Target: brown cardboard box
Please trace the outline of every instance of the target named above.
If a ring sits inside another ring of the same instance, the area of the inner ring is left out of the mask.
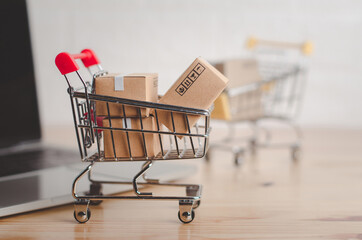
[[[159,102],[163,104],[168,104],[186,107],[204,109],[208,109],[226,86],[228,82],[228,79],[206,61],[201,58],[197,58],[191,65],[172,86],[160,100]],[[185,114],[178,113],[174,113],[175,130],[179,133],[187,133],[188,131],[187,123],[185,119]],[[165,111],[159,111],[158,117],[160,122],[166,126],[169,130],[173,131],[172,121],[170,113]],[[190,128],[198,121],[199,116],[189,115],[189,122]]]
[[[121,158],[123,157],[130,158],[128,145],[126,132],[119,130],[113,130],[113,136],[116,154],[116,157]],[[131,150],[132,157],[144,157],[145,155],[144,145],[142,133],[138,132],[128,132],[129,139]],[[160,151],[160,145],[159,138],[158,134],[144,133],[145,140],[146,144],[146,148],[148,157],[153,157],[157,155]],[[133,129],[141,129],[140,120],[139,118],[112,118],[111,121],[112,128],[125,128],[125,120],[128,128]],[[109,130],[104,130],[104,153],[106,158],[113,158],[114,156],[111,131]],[[143,130],[157,130],[156,124],[153,116],[142,118]],[[103,120],[103,126],[108,127],[110,126],[108,117]]]
[[[257,89],[241,95],[227,96],[226,94],[222,94],[215,102],[214,109],[212,113],[212,118],[224,120],[249,120],[256,119],[261,116],[262,116],[263,112],[261,98],[261,89]],[[243,86],[261,81],[261,77],[259,73],[257,61],[253,59],[233,59],[215,64],[215,67],[227,77],[228,77],[230,81],[228,85],[228,90],[237,89]]]
[[[225,93],[223,93],[215,100],[214,109],[211,115],[212,119],[229,120],[255,120],[263,116],[264,110],[262,103],[262,89],[259,88],[242,94],[233,96],[233,95],[229,96]]]
[[[215,100],[214,104],[214,108],[211,114],[211,117],[215,119],[226,120],[231,120],[230,106],[229,101],[228,95],[224,92],[222,93],[221,93],[219,97]]]
[[[253,59],[230,59],[232,60],[227,60],[223,62],[217,63],[215,64],[215,68],[217,69],[229,79],[230,81],[228,85],[228,89],[239,87],[248,84],[256,82],[261,81],[261,77],[259,73],[257,60]]]
[[[156,102],[158,97],[157,93],[158,83],[158,73],[142,73],[140,74],[129,74],[124,76],[117,74],[108,74],[104,76],[99,77],[95,79],[95,93],[101,95],[130,99],[144,101]],[[122,104],[111,103],[109,104],[110,116],[113,117],[123,117],[123,113]],[[96,114],[99,116],[108,116],[106,102],[96,102]],[[127,106],[125,107],[126,117],[138,117],[138,108],[136,107]],[[148,117],[151,109],[145,108],[141,108],[141,117]]]
[[[262,89],[258,88],[258,89],[253,90],[246,93],[242,95],[229,97],[231,98],[229,100],[230,104],[230,108],[231,116],[233,120],[252,120],[250,121],[256,120],[261,117],[262,117],[265,112],[264,109],[262,102]]]

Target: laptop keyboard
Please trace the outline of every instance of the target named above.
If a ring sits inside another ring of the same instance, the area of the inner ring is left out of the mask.
[[[73,151],[69,151],[58,149],[38,149],[36,150],[28,151],[16,153],[0,156],[0,177],[32,171],[47,168],[60,166],[65,164],[76,163],[80,161],[79,153]]]

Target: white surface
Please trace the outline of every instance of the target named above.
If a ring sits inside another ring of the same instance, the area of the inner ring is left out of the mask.
[[[312,40],[316,49],[310,60],[310,71],[304,106],[300,120],[301,124],[328,127],[362,127],[361,95],[362,83],[362,1],[338,1],[334,0],[316,1],[311,0],[237,1],[184,0],[176,1],[158,0],[154,1],[82,0],[28,0],[31,22],[32,38],[34,50],[41,116],[44,125],[71,125],[72,121],[68,96],[66,92],[66,84],[54,64],[54,59],[57,53],[64,51],[75,53],[85,48],[92,48],[97,53],[105,68],[112,72],[159,72],[159,92],[164,93],[196,57],[201,56],[209,60],[215,60],[245,55],[244,44],[246,38],[252,35],[267,39],[290,41]]]

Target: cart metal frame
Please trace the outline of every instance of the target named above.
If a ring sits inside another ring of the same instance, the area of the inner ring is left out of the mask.
[[[208,146],[208,139],[210,131],[210,111],[198,109],[120,98],[98,95],[94,93],[93,85],[96,77],[108,73],[102,69],[93,51],[89,49],[85,49],[79,54],[60,53],[56,59],[56,64],[67,82],[79,151],[82,161],[90,163],[75,179],[72,186],[72,194],[75,199],[74,217],[80,223],[86,223],[91,216],[90,205],[99,204],[102,200],[115,199],[152,200],[179,200],[179,208],[178,217],[181,222],[188,223],[194,219],[195,215],[194,210],[200,205],[202,185],[196,184],[185,184],[161,182],[157,179],[148,179],[146,173],[156,161],[190,159],[201,158],[205,156]],[[92,178],[93,165],[104,162],[123,162],[125,161],[145,161],[139,172],[130,181],[108,181],[96,180]],[[126,122],[122,129],[113,127],[109,107],[112,102],[123,108],[123,117],[127,118],[124,106],[132,106],[138,109],[138,119],[140,123],[140,129],[129,127]],[[186,196],[156,196],[151,192],[141,192],[138,186],[160,186],[183,187],[186,191]],[[132,186],[134,194],[125,196],[103,195],[101,187],[105,184],[127,184]],[[118,157],[116,153],[114,136],[114,132],[123,132],[127,135],[128,157]],[[106,102],[109,124],[109,128],[98,125],[95,102]],[[146,134],[154,134],[158,136],[161,152],[154,157],[147,154]],[[150,108],[156,121],[157,129],[149,130],[143,128],[141,108]],[[132,156],[130,140],[130,134],[138,134],[142,140],[144,156]],[[105,158],[102,138],[104,131],[110,131],[114,156]],[[176,132],[173,114],[184,114],[188,133]],[[173,131],[164,128],[159,121],[158,116],[159,111],[168,112],[171,116]],[[77,193],[77,185],[80,179],[84,178],[87,174],[90,184],[90,191],[86,194]],[[85,81],[82,77],[75,59],[81,59],[84,65],[89,71],[92,76],[92,82]],[[190,115],[200,117],[203,125],[190,126],[188,121]],[[73,88],[69,76],[72,72],[81,82],[81,88]],[[94,75],[90,69],[93,65],[99,69]]]

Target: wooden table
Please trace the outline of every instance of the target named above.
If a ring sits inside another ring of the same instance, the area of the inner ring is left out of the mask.
[[[256,159],[247,158],[243,166],[235,167],[230,153],[214,151],[210,163],[200,160],[191,161],[199,167],[197,174],[183,181],[190,183],[200,183],[204,184],[202,204],[196,211],[196,218],[191,224],[181,224],[177,217],[178,203],[174,201],[105,201],[99,206],[92,208],[92,217],[87,224],[77,224],[73,218],[73,206],[69,205],[0,219],[0,239],[76,239],[80,238],[95,239],[218,239],[222,238],[233,239],[362,239],[362,131],[338,130],[304,129],[304,135],[302,160],[295,166],[289,159],[289,152],[284,149],[278,150],[269,149],[260,151]],[[148,188],[156,193],[167,193],[168,189]]]

